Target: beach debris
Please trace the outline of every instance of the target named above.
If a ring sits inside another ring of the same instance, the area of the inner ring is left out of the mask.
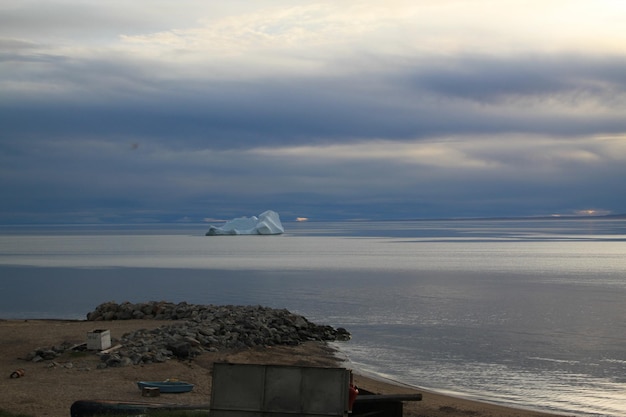
[[[76,344],[69,346],[70,347],[66,350],[79,351],[83,351],[87,350],[87,344],[86,342],[83,342],[81,343]]]
[[[20,368],[21,369],[17,369],[10,374],[10,378],[19,378],[25,376],[25,370]]]
[[[101,354],[107,354],[119,349],[123,347],[121,344],[116,344],[116,345],[107,349],[100,351]]]
[[[88,350],[105,350],[111,347],[111,335],[110,330],[106,329],[95,329],[87,333],[87,342],[86,342]]]

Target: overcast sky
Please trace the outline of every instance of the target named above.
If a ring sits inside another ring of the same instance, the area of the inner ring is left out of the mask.
[[[529,0],[317,1],[2,0],[0,10],[0,223],[208,221],[277,210],[283,219],[375,219],[603,214],[626,213],[626,2],[619,0]]]

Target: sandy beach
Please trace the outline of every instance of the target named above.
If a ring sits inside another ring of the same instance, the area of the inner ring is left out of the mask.
[[[119,338],[125,333],[139,329],[152,329],[172,322],[148,320],[134,320],[102,322],[55,320],[0,320],[0,372],[2,380],[0,400],[0,409],[37,417],[67,417],[72,403],[77,400],[107,399],[111,400],[169,402],[192,404],[206,404],[210,402],[212,363],[219,362],[319,366],[345,366],[335,355],[334,350],[324,343],[311,342],[298,346],[275,347],[223,352],[205,353],[189,361],[172,360],[162,363],[114,368],[96,369],[100,358],[93,352],[66,353],[55,359],[36,363],[24,360],[28,353],[38,348],[50,347],[67,342],[76,344],[85,342],[87,332],[103,327],[110,330],[112,339]],[[376,393],[389,394],[422,393],[424,400],[417,402],[405,402],[403,415],[417,417],[429,416],[536,417],[555,415],[521,409],[516,409],[457,398],[417,389],[390,381],[355,374],[355,381],[358,386]],[[143,397],[135,383],[140,380],[160,380],[177,379],[194,383],[196,388],[190,393],[170,395],[164,394],[155,398]],[[24,369],[24,376],[11,379],[11,374],[18,369]],[[527,405],[532,408],[532,398]]]

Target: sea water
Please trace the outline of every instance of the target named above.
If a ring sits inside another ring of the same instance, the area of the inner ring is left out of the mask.
[[[352,341],[337,344],[355,369],[411,385],[477,400],[567,414],[626,416],[626,220],[588,219],[520,220],[466,220],[387,222],[285,223],[286,233],[280,236],[238,236],[204,237],[207,225],[135,226],[76,226],[2,227],[0,234],[0,318],[80,318],[104,301],[135,302],[158,300],[204,304],[257,304],[288,309],[321,324],[345,327],[352,333]]]

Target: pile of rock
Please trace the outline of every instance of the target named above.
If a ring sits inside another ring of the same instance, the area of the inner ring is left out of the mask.
[[[100,367],[111,367],[135,364],[162,362],[171,358],[190,359],[206,351],[215,351],[279,345],[297,345],[307,341],[349,341],[350,335],[346,329],[314,324],[301,315],[294,314],[285,309],[275,309],[259,306],[233,306],[197,305],[185,303],[154,302],[133,304],[108,302],[97,307],[95,311],[88,313],[87,320],[91,321],[141,319],[173,320],[172,324],[149,330],[141,329],[124,335],[114,343],[122,346],[107,353],[100,353],[102,361]],[[60,347],[34,352],[33,357],[52,359],[53,353],[57,355],[64,351]]]

